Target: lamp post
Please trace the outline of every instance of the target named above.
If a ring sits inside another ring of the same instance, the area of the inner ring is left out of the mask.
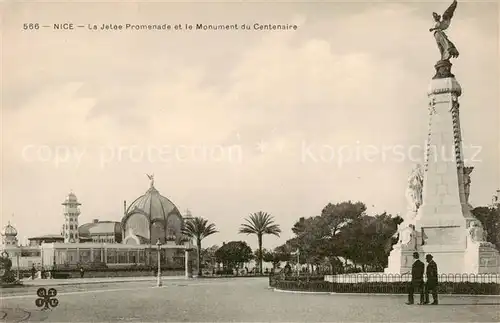
[[[160,256],[161,246],[162,245],[160,241],[160,239],[159,238],[156,244],[157,245],[158,257],[158,265],[157,282],[157,287],[161,287],[162,286],[161,277],[161,260]]]
[[[19,261],[19,255],[20,251],[19,250],[16,254],[17,268],[17,279],[19,282],[20,278],[20,274]]]
[[[300,251],[301,250],[297,249],[297,277],[301,276],[300,275]]]
[[[188,278],[192,278],[192,263],[190,257],[190,252],[192,249],[192,242],[191,238],[188,238],[187,245],[185,249],[185,278],[190,279]]]

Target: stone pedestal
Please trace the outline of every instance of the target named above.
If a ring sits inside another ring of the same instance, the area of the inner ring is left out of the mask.
[[[459,110],[458,98],[461,94],[461,87],[454,77],[436,78],[431,81],[429,92],[429,124],[427,145],[426,149],[423,194],[423,202],[418,212],[415,223],[417,229],[422,233],[423,241],[423,252],[432,254],[441,273],[462,273],[465,269],[463,265],[466,245],[466,232],[468,221],[473,219],[465,199],[464,188],[462,146],[458,114]]]
[[[402,274],[411,273],[411,268],[414,261],[413,254],[414,252],[418,252],[422,261],[423,257],[423,251],[421,247],[422,243],[422,237],[420,233],[415,230],[411,223],[409,226],[400,230],[399,233],[398,243],[392,247],[394,248],[390,253],[388,260],[388,267],[384,269],[384,273],[389,274]]]
[[[477,243],[473,243],[469,242],[465,251],[463,267],[465,272],[469,273],[482,274],[500,274],[500,253],[498,252],[493,244],[485,242]]]

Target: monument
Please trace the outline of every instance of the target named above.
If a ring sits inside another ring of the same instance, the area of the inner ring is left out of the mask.
[[[473,167],[464,165],[459,112],[460,105],[458,99],[462,93],[461,87],[452,72],[450,59],[459,57],[459,53],[456,47],[448,38],[444,31],[448,28],[457,6],[457,1],[455,0],[441,16],[434,12],[435,27],[431,28],[441,56],[435,67],[436,73],[432,79],[428,91],[429,103],[428,107],[429,125],[424,167],[417,166],[410,176],[407,194],[409,198],[409,208],[404,220],[399,229],[399,239],[389,257],[389,264],[386,273],[404,273],[410,271],[412,262],[411,255],[415,250],[423,255],[431,253],[438,264],[440,273],[463,274],[500,273],[500,254],[492,244],[485,242],[484,227],[471,213],[471,207],[468,201],[471,181],[470,177]],[[450,150],[455,154],[449,159]]]

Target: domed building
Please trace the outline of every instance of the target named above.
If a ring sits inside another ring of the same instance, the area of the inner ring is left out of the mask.
[[[191,240],[182,235],[182,228],[185,221],[178,208],[167,198],[161,195],[154,186],[153,176],[148,175],[151,181],[149,189],[144,194],[133,201],[127,209],[125,201],[124,214],[120,222],[112,221],[102,221],[95,219],[90,223],[79,225],[80,208],[81,204],[73,192],[69,193],[62,204],[64,218],[61,235],[47,235],[29,238],[29,246],[17,246],[17,230],[9,224],[2,230],[2,240],[5,245],[0,250],[7,250],[12,257],[18,257],[18,268],[30,269],[34,265],[39,268],[67,270],[77,268],[138,268],[146,266],[156,267],[159,261],[164,270],[178,271],[184,269],[186,277],[190,277],[193,265]],[[186,218],[191,218],[190,212],[186,212]]]
[[[170,242],[179,245],[185,240],[182,235],[183,217],[174,203],[167,198],[161,195],[158,190],[154,187],[154,179],[152,175],[148,175],[151,181],[150,187],[145,194],[139,197],[127,208],[125,202],[125,214],[121,222],[123,229],[123,243],[129,245],[154,244],[159,240],[163,244]]]
[[[18,234],[17,230],[11,225],[9,220],[7,225],[1,230],[2,244],[5,246],[17,246],[18,242],[17,236]]]

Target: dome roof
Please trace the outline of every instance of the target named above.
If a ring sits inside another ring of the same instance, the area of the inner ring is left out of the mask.
[[[70,192],[65,199],[65,202],[63,204],[71,203],[78,204],[78,200],[76,196],[73,192]]]
[[[17,236],[17,231],[9,222],[3,229],[1,233],[2,235],[7,236]]]
[[[134,241],[140,240],[140,243],[149,242],[154,243],[159,239],[164,243],[169,240],[173,240],[180,241],[182,234],[183,219],[177,207],[167,198],[161,195],[156,189],[151,180],[151,186],[147,192],[131,203],[122,219],[122,227],[124,234],[124,243],[128,243],[129,237],[133,237]]]
[[[166,221],[168,216],[171,214],[180,214],[176,206],[167,198],[163,196],[152,186],[146,193],[138,198],[127,208],[126,215],[129,215],[135,213],[140,213],[145,215],[151,223],[152,221],[159,220]]]

